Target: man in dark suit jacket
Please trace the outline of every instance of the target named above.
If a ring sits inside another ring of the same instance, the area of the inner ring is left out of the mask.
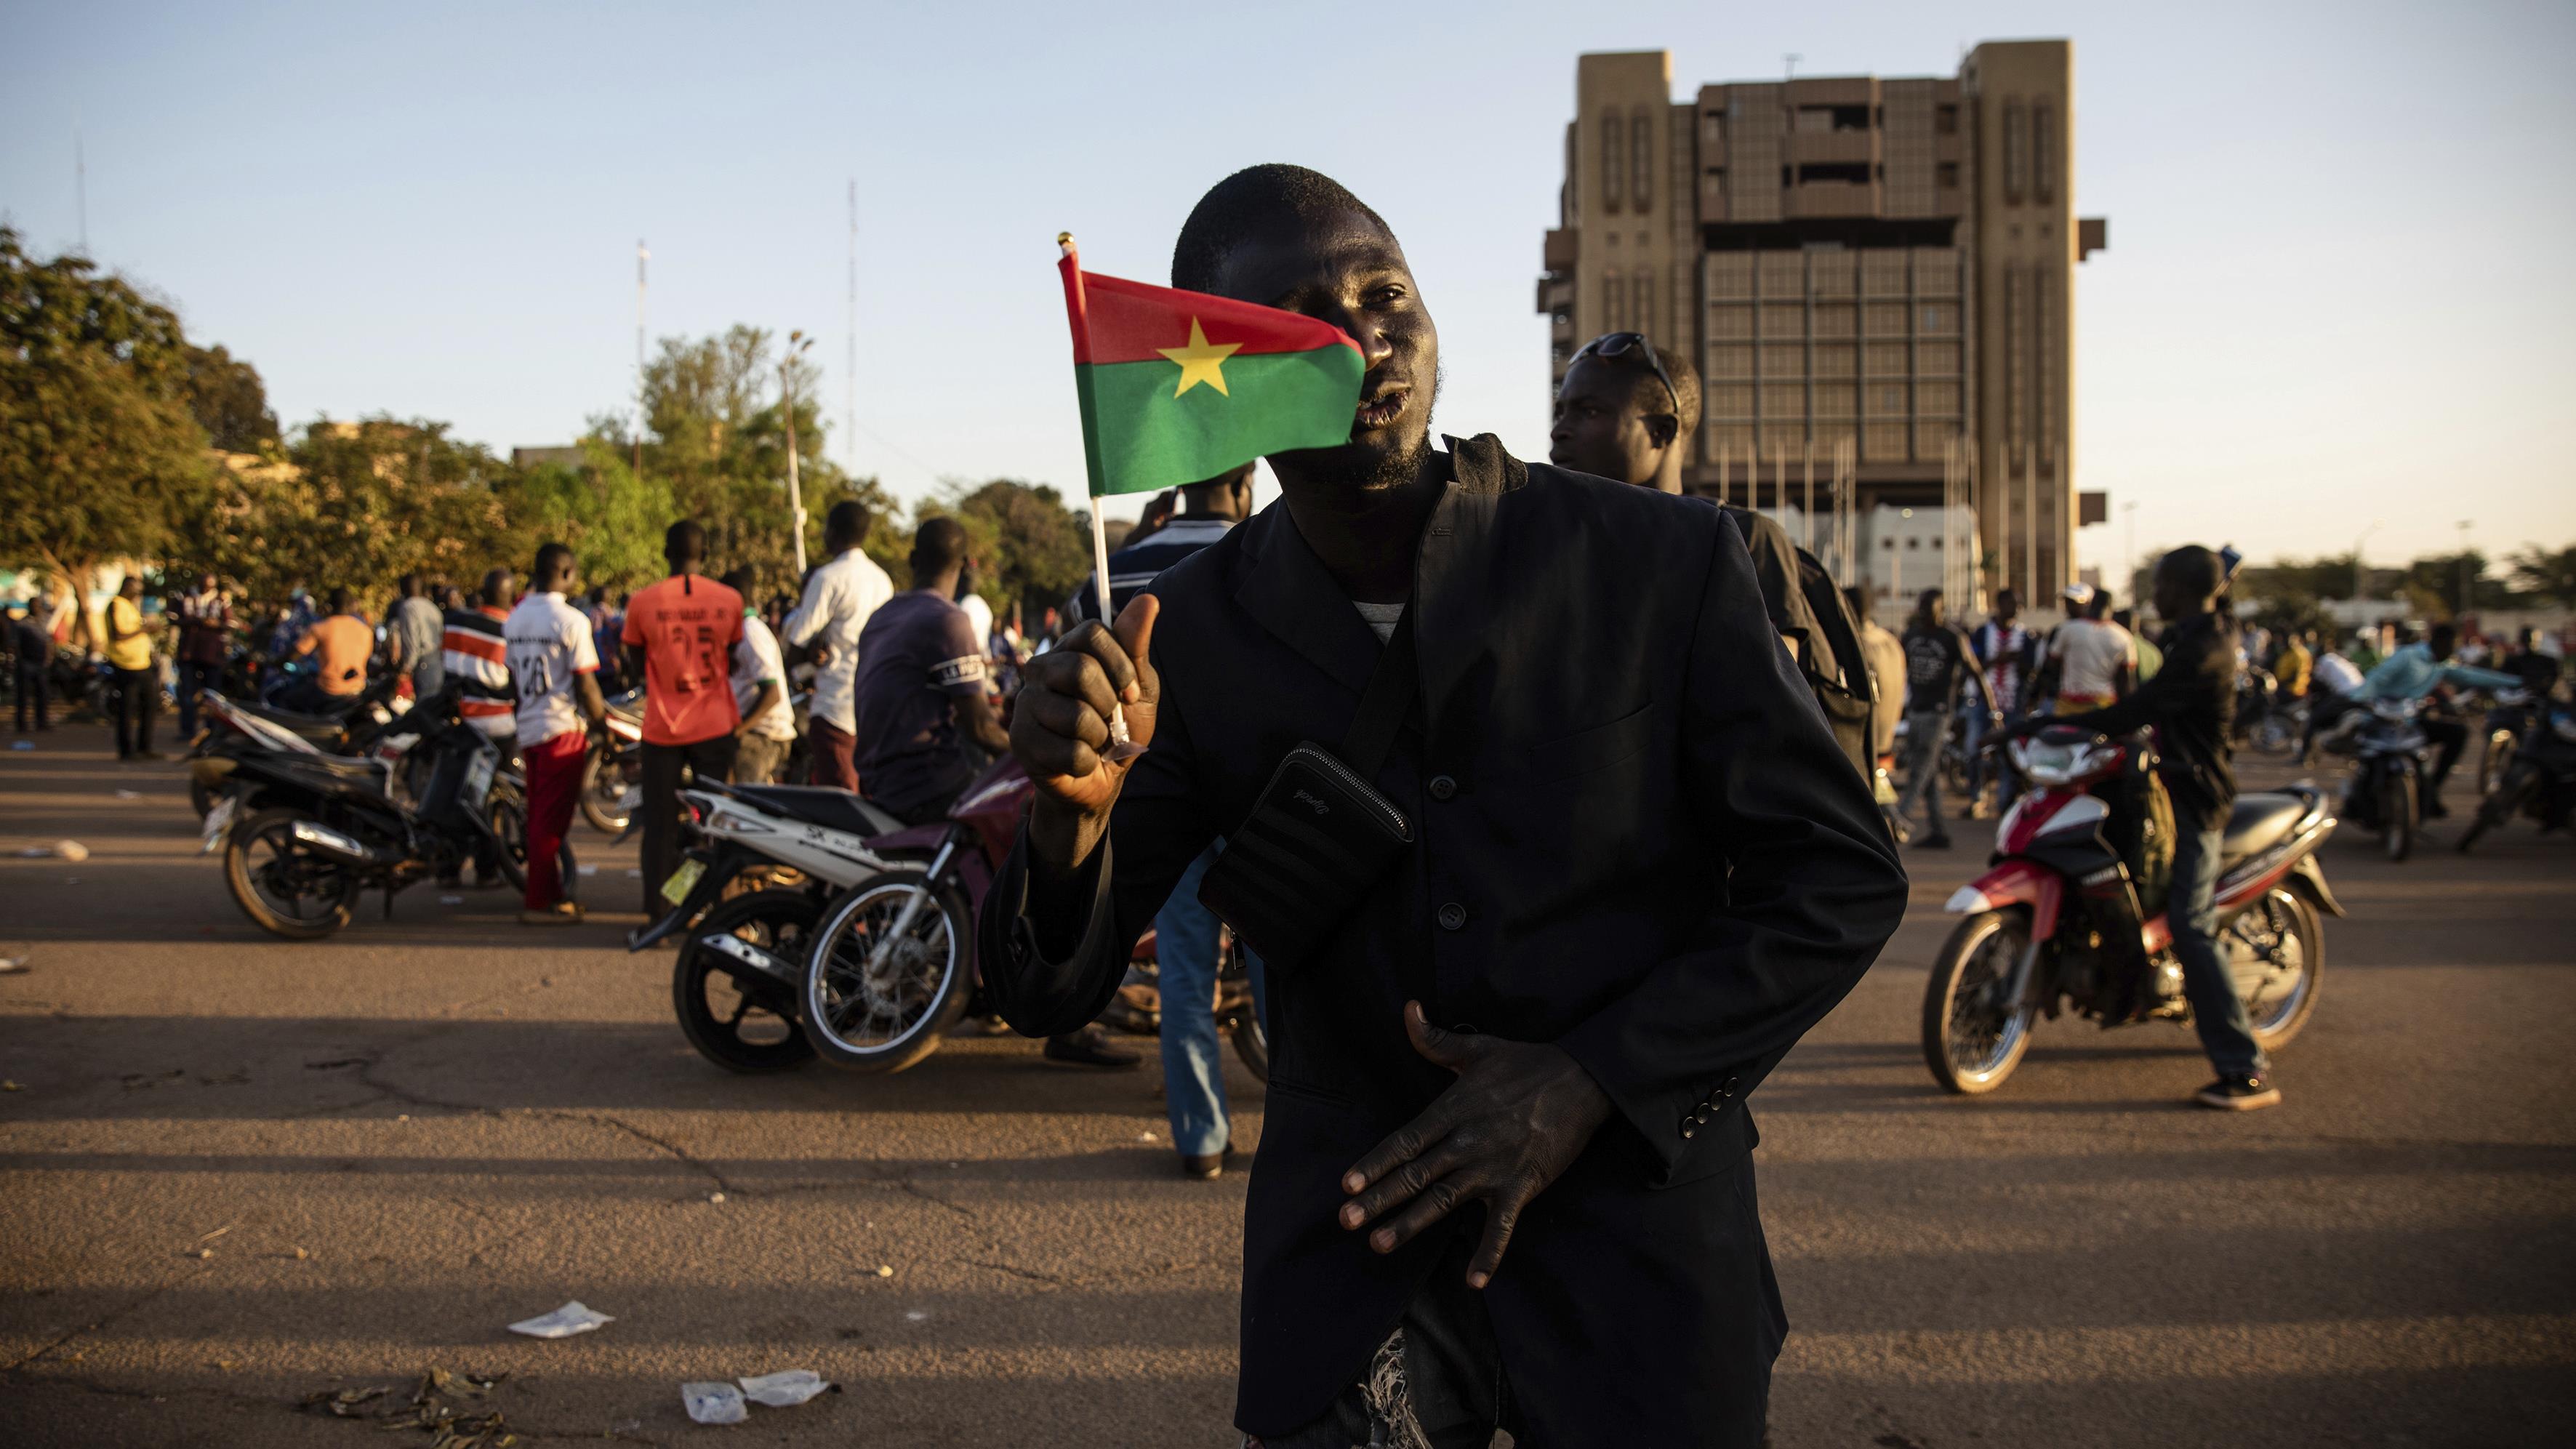
[[[1288,308],[1344,327],[1370,367],[1348,445],[1272,457],[1284,500],[1159,577],[1110,630],[1088,622],[1031,667],[1012,733],[1040,795],[979,932],[983,977],[1016,1029],[1038,1035],[1087,1021],[1118,988],[1129,943],[1207,842],[1237,829],[1288,749],[1342,740],[1394,617],[1412,612],[1420,698],[1373,784],[1413,821],[1414,844],[1318,948],[1273,976],[1268,1114],[1248,1196],[1237,1423],[1268,1449],[1366,1443],[1376,1420],[1411,1414],[1436,1445],[1484,1443],[1497,1426],[1545,1446],[1754,1446],[1785,1325],[1755,1209],[1746,1096],[1863,973],[1902,914],[1905,881],[1869,793],[1843,758],[1766,617],[1744,540],[1713,506],[1514,460],[1490,437],[1429,444],[1438,340],[1398,244],[1379,217],[1329,179],[1294,167],[1258,167],[1222,182],[1195,209],[1175,249],[1174,285]],[[1130,760],[1104,760],[1112,709],[1148,749]]]

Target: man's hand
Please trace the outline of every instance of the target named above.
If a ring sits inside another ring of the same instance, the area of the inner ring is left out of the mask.
[[[828,644],[817,641],[807,653],[808,662],[818,669],[828,667],[832,656],[832,650]]]
[[[1484,1231],[1465,1278],[1471,1288],[1484,1288],[1500,1262],[1521,1210],[1574,1161],[1612,1111],[1608,1097],[1576,1061],[1554,1044],[1525,1043],[1432,1027],[1415,1001],[1405,1011],[1406,1034],[1418,1054],[1458,1074],[1458,1079],[1425,1112],[1382,1142],[1346,1174],[1341,1185],[1352,1198],[1339,1212],[1340,1226],[1353,1231],[1402,1208],[1369,1235],[1372,1249],[1388,1254],[1467,1201],[1483,1200],[1487,1212]]]
[[[1111,738],[1109,719],[1122,708],[1131,741],[1140,748],[1151,744],[1159,698],[1159,679],[1149,660],[1150,640],[1160,601],[1149,594],[1132,600],[1119,616],[1114,632],[1093,621],[1084,623],[1027,666],[1010,729],[1011,751],[1031,775],[1038,792],[1030,819],[1030,842],[1045,865],[1069,871],[1089,858],[1135,757],[1113,763],[1102,758]]]

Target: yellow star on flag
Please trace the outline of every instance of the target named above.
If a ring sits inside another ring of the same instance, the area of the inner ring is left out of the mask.
[[[1230,395],[1221,367],[1222,362],[1240,348],[1241,344],[1210,344],[1205,337],[1198,318],[1191,319],[1189,343],[1184,347],[1155,349],[1163,356],[1180,365],[1182,371],[1173,396],[1177,398],[1201,383],[1209,385],[1222,395]]]

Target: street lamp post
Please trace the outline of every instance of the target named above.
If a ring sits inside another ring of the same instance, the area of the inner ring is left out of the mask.
[[[2472,576],[2469,563],[2468,536],[2473,521],[2464,519],[2456,523],[2461,535],[2459,566],[2460,575],[2458,617],[2464,624],[2472,609]]]
[[[804,529],[806,515],[801,503],[794,364],[813,343],[799,330],[792,330],[780,368],[785,405],[788,458],[787,474],[795,571],[799,581],[803,579],[807,567]]]
[[[2357,606],[2366,598],[2366,569],[2362,556],[2362,549],[2368,538],[2381,526],[2384,520],[2374,520],[2372,524],[2357,537],[2354,552],[2354,581],[2353,598]],[[2356,610],[2356,624],[2360,620]]]

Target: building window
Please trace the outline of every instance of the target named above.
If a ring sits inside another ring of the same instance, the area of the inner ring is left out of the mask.
[[[1955,162],[1938,162],[1936,166],[1936,185],[1945,188],[1956,188],[1960,182],[1959,164]]]
[[[1654,285],[1652,271],[1641,268],[1636,274],[1633,294],[1635,314],[1631,323],[1633,329],[1648,333],[1650,337],[1659,329],[1654,310]]]
[[[1651,210],[1653,148],[1651,143],[1652,117],[1642,109],[1634,115],[1631,125],[1630,163],[1635,210],[1641,214]]]
[[[1956,104],[1939,104],[1934,109],[1934,130],[1937,135],[1955,135],[1958,131],[1959,109]]]
[[[1625,315],[1622,279],[1614,273],[1604,277],[1604,331],[1628,330]]]
[[[2034,106],[2032,147],[2033,151],[2033,188],[2036,199],[2043,204],[2053,203],[2056,195],[2057,152],[2055,110],[2051,100],[2041,99]]]
[[[2028,119],[2025,105],[2019,98],[2010,98],[2004,102],[2002,145],[2003,191],[2007,204],[2020,204],[2027,188],[2029,164]]]
[[[1605,110],[1601,121],[1602,143],[1602,197],[1604,210],[1615,213],[1620,209],[1621,199],[1619,182],[1626,173],[1623,150],[1625,128],[1617,110]]]

